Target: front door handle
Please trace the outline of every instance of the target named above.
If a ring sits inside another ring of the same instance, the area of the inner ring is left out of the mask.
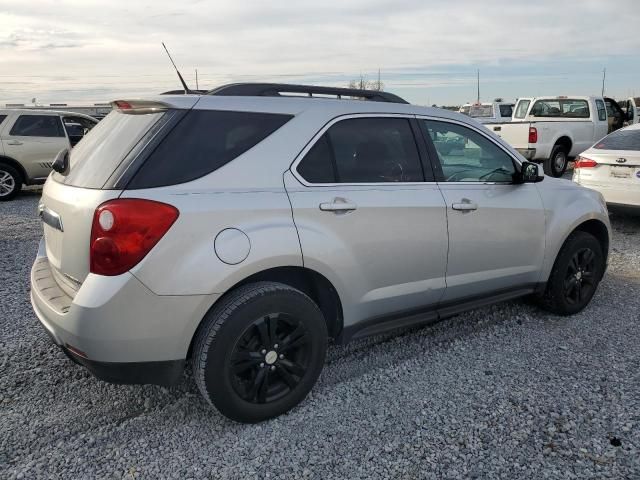
[[[357,209],[357,205],[346,200],[342,198],[334,198],[332,202],[322,203],[319,205],[320,211],[332,211],[338,213],[344,213],[355,210]]]
[[[466,212],[467,211],[474,211],[478,209],[478,207],[477,203],[471,202],[470,200],[466,199],[461,199],[463,200],[459,203],[453,203],[452,205],[452,209],[455,210]]]
[[[23,142],[16,140],[12,140],[5,142],[9,145],[22,145],[23,143]]]

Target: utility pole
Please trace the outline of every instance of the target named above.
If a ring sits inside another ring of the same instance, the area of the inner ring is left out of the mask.
[[[479,105],[480,101],[480,91],[479,74],[479,69],[477,69],[477,102]]]
[[[606,72],[606,68],[603,69],[602,86],[602,91],[601,96],[604,96],[605,90],[605,86]]]
[[[383,90],[381,89],[380,72],[380,67],[378,70],[377,86],[377,90],[379,91]]]
[[[198,71],[196,67],[195,72],[196,88],[197,89],[199,89],[198,78]]]

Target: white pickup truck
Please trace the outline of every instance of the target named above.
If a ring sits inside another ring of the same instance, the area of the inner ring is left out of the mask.
[[[466,104],[459,108],[459,112],[467,115],[473,118],[480,123],[489,123],[510,122],[512,118],[514,103],[505,102],[500,98],[496,98],[494,102]]]
[[[617,101],[625,116],[625,125],[629,125],[633,124],[640,123],[640,97],[631,97],[624,99]]]
[[[588,96],[559,96],[549,97],[520,98],[515,107],[512,123],[490,123],[485,126],[504,139],[530,161],[543,162],[545,174],[556,177],[562,176],[567,167],[569,160],[588,148],[608,133],[609,128],[607,111],[604,98]]]

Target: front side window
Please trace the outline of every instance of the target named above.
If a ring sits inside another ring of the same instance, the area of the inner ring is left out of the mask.
[[[422,182],[424,178],[417,148],[409,120],[402,118],[387,118],[378,117],[341,120],[330,127],[306,155],[297,167],[297,171],[308,183],[364,183],[399,182]]]
[[[457,124],[438,121],[426,120],[423,124],[435,148],[445,182],[512,182],[516,171],[511,156],[486,137],[471,129]]]
[[[16,121],[10,131],[10,135],[15,136],[52,137],[66,137],[59,117],[51,115],[21,115]]]
[[[530,100],[522,100],[518,102],[515,114],[515,118],[521,119],[525,118],[528,109],[530,104]]]
[[[597,99],[596,101],[596,105],[598,113],[598,117],[599,121],[606,121],[607,119],[607,113],[604,102],[601,100]]]

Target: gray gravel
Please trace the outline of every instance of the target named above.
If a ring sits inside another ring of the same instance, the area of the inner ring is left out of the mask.
[[[256,426],[235,424],[220,416],[200,398],[189,372],[179,387],[168,389],[152,386],[116,386],[98,381],[70,361],[50,342],[31,311],[28,296],[28,274],[41,231],[35,216],[38,195],[26,192],[17,201],[0,204],[0,403],[0,478],[364,478],[472,478],[640,479],[640,217],[613,217],[615,232],[610,269],[591,306],[571,319],[549,315],[523,302],[510,302],[464,314],[434,326],[331,348],[326,369],[310,397],[291,413]]]

